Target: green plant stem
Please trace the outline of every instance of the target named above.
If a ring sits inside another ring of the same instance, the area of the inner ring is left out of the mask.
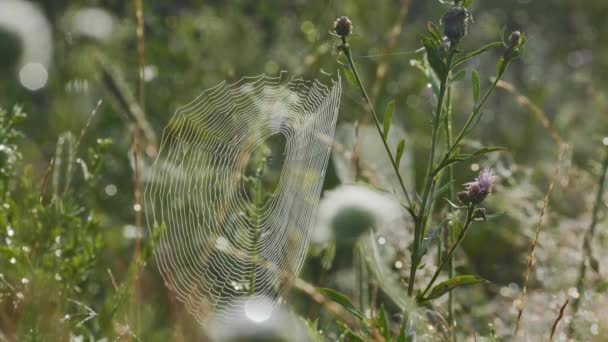
[[[601,174],[598,183],[598,190],[596,194],[594,205],[592,211],[592,218],[588,229],[583,240],[583,258],[580,263],[576,286],[579,295],[573,303],[572,316],[574,318],[580,306],[580,302],[584,294],[584,282],[586,274],[586,260],[590,255],[591,253],[589,249],[592,240],[595,234],[600,209],[602,205],[602,198],[606,181],[606,175],[608,171],[608,148],[602,165]],[[574,331],[574,319],[572,319],[568,326],[568,331],[571,338]]]
[[[446,151],[451,147],[452,129],[452,106],[451,87],[448,87],[447,100],[447,108],[445,118],[445,124],[444,124],[446,139]],[[457,340],[456,339],[453,329],[454,329],[454,315],[453,304],[454,298],[453,291],[448,292],[448,315],[447,320],[450,328],[449,330],[453,341]],[[455,238],[453,231],[449,229],[449,221],[445,224],[447,225],[444,236],[445,251],[448,251],[451,247]],[[455,196],[453,167],[450,165],[447,172],[449,185],[448,195],[450,199],[454,199]],[[448,262],[448,277],[451,279],[454,275],[454,262],[452,257]],[[453,207],[447,206],[450,213],[453,211]]]
[[[438,140],[440,124],[440,120],[443,110],[443,105],[447,87],[449,72],[442,76],[433,126],[431,142],[431,149],[429,157],[425,183],[419,212],[415,221],[414,242],[411,259],[410,276],[408,283],[408,294],[411,298],[413,294],[416,271],[418,267],[419,259],[418,252],[424,233],[426,222],[426,211],[427,203],[435,178],[433,173],[434,161]],[[447,64],[447,68],[449,71],[455,51],[452,47],[448,53]]]
[[[455,251],[464,238],[469,227],[474,220],[475,206],[470,204],[467,209],[466,220],[462,230],[457,239],[440,265],[436,271],[425,289],[422,293],[420,297],[423,298],[430,289],[431,289],[443,268],[448,264],[452,257]]]
[[[461,130],[448,149],[440,165],[448,160],[451,154],[457,147],[467,133],[473,123],[477,121],[483,107],[487,101],[489,97],[493,92],[496,88],[499,81],[503,74],[499,74],[492,83],[482,98],[478,105],[476,104],[465,124]]]
[[[392,165],[395,173],[396,174],[401,188],[406,200],[408,206],[411,210],[413,203],[410,198],[399,170],[399,166],[397,165],[396,160],[391,151],[385,138],[377,115],[369,97],[364,87],[351,54],[350,49],[345,37],[342,37],[342,44],[341,48],[347,59],[348,64],[351,69],[361,93],[372,115],[376,127]]]

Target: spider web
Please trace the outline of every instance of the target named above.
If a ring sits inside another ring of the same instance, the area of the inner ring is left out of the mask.
[[[200,323],[204,322],[211,314],[225,318],[243,314],[242,307],[249,305],[251,300],[264,302],[253,306],[274,309],[300,270],[305,257],[333,139],[341,92],[340,80],[325,83],[300,79],[285,81],[283,72],[278,77],[260,76],[244,78],[233,84],[222,83],[205,91],[189,104],[178,109],[163,132],[158,158],[146,174],[145,209],[150,234],[158,239],[155,253],[164,281]]]

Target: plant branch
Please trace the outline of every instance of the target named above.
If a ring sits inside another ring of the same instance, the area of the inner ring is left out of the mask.
[[[384,137],[381,126],[373,105],[364,87],[351,54],[350,47],[347,42],[345,37],[342,37],[342,41],[341,50],[347,58],[348,64],[351,69],[361,93],[372,115],[376,127],[397,177],[401,188],[406,200],[408,207],[412,209],[412,202],[401,175],[396,160],[391,151],[386,139]]]
[[[440,124],[440,120],[443,110],[443,105],[447,87],[447,83],[449,76],[449,72],[447,72],[441,77],[440,89],[433,124],[431,143],[431,149],[428,164],[425,183],[419,212],[415,221],[414,242],[411,260],[410,277],[408,283],[408,294],[411,298],[413,294],[415,277],[419,259],[418,251],[424,233],[426,222],[425,217],[427,202],[433,186],[434,174],[433,170],[434,166],[434,160],[437,146]],[[449,70],[453,57],[456,51],[452,46],[447,57],[447,70]]]
[[[434,283],[438,277],[443,268],[448,264],[452,257],[456,249],[464,238],[467,231],[471,224],[474,220],[475,210],[475,205],[469,204],[467,211],[466,220],[462,230],[455,243],[452,245],[450,250],[440,265],[435,272],[433,276],[425,289],[419,297],[423,299],[426,294],[432,287]]]
[[[602,198],[606,181],[606,175],[608,171],[608,148],[602,165],[601,174],[598,181],[598,187],[592,212],[591,222],[583,240],[583,251],[584,249],[583,257],[580,264],[579,269],[576,286],[579,295],[575,300],[573,304],[572,313],[573,318],[575,316],[580,306],[580,302],[585,290],[583,286],[586,273],[586,259],[591,258],[590,245],[595,233],[596,226],[598,221],[599,211],[602,205]],[[568,331],[570,336],[574,331],[574,320],[572,318],[568,326]]]

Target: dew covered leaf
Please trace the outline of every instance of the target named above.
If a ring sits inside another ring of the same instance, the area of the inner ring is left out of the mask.
[[[322,288],[318,290],[324,295],[324,296],[340,305],[345,309],[355,316],[361,320],[365,320],[365,316],[360,312],[360,310],[355,307],[347,296],[335,290],[328,288]]]
[[[454,289],[458,287],[486,283],[488,283],[488,281],[480,277],[471,275],[463,275],[461,276],[457,276],[434,286],[431,290],[429,294],[422,300],[432,300],[440,297]]]
[[[391,124],[392,116],[394,111],[395,101],[391,100],[388,104],[384,114],[383,123],[384,127],[383,132],[383,137],[385,141],[387,139]]]

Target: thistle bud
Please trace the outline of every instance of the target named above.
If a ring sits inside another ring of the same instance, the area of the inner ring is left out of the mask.
[[[444,33],[449,40],[452,45],[455,44],[467,34],[468,27],[468,23],[471,19],[471,16],[467,9],[461,6],[453,7],[445,13],[442,19],[442,22],[444,26]]]
[[[352,24],[351,20],[347,17],[346,16],[342,16],[335,20],[334,25],[334,30],[335,34],[341,37],[345,37],[350,35],[352,32],[353,27]]]
[[[466,192],[462,192],[457,194],[459,199],[465,203],[470,203],[477,204],[481,202],[486,198],[489,193],[491,193],[497,178],[493,170],[489,169],[485,169],[480,172],[479,176],[475,180],[475,181],[464,184]]]
[[[521,44],[521,32],[519,31],[513,31],[510,35],[508,39],[508,47],[512,49],[519,47]]]

